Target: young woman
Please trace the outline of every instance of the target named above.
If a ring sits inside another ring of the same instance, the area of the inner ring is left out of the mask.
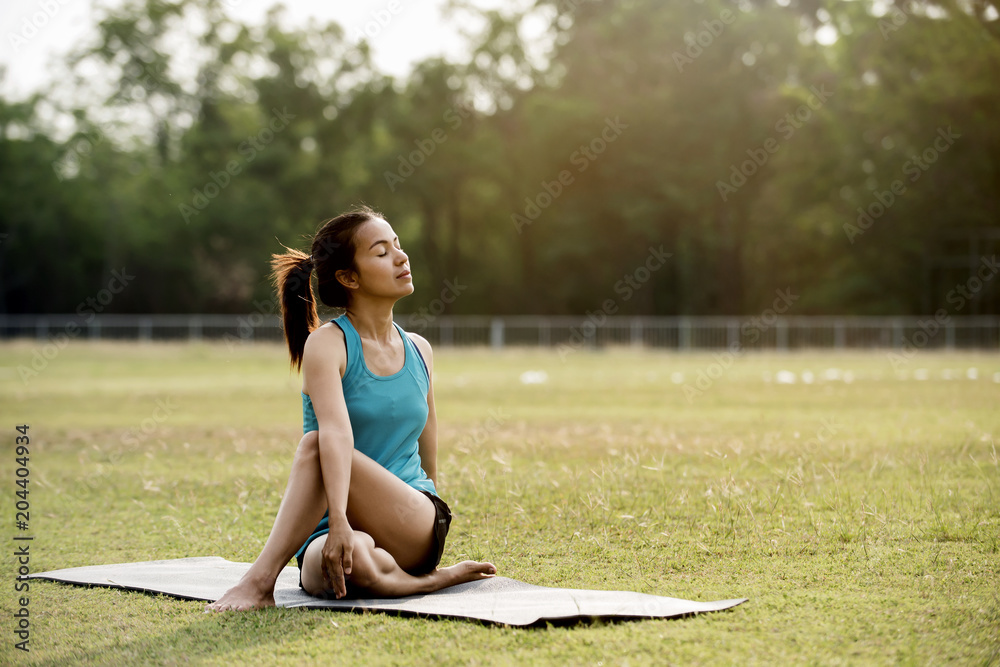
[[[298,560],[302,589],[318,597],[372,596],[393,597],[430,592],[456,584],[494,576],[497,570],[491,563],[468,561],[437,570],[451,518],[449,507],[437,494],[437,436],[432,384],[432,348],[423,337],[403,331],[391,318],[395,301],[414,292],[407,257],[389,223],[367,208],[343,214],[324,223],[313,239],[311,256],[294,250],[273,257],[272,263],[292,365],[303,372],[304,435],[295,454],[287,487],[265,547],[243,578],[219,600],[206,606],[206,611],[245,610],[275,605],[273,594],[276,577],[294,554]],[[320,327],[310,279],[315,270],[319,298],[326,306],[344,308],[346,313]]]

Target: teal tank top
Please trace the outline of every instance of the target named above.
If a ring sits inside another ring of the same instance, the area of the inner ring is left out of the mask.
[[[405,354],[404,366],[392,376],[377,376],[365,364],[360,336],[345,313],[331,321],[342,329],[346,339],[347,359],[345,373],[342,379],[343,390],[354,439],[354,448],[368,456],[415,489],[437,494],[434,484],[421,466],[418,439],[424,429],[429,412],[427,397],[430,383],[428,370],[417,347],[397,324],[393,323],[402,338]],[[304,434],[319,428],[310,396],[302,392]],[[296,556],[301,557],[307,544],[317,536],[328,532],[328,512]]]
[[[419,455],[418,440],[426,424],[428,413],[427,395],[429,388],[429,374],[420,352],[398,324],[393,323],[403,340],[405,355],[403,367],[392,376],[377,376],[369,370],[364,360],[360,336],[345,314],[331,321],[343,330],[347,346],[347,364],[342,382],[344,395],[353,433],[355,448],[374,460],[408,484],[418,489],[437,493],[433,483],[422,468]],[[310,396],[302,392],[304,433],[319,429]]]

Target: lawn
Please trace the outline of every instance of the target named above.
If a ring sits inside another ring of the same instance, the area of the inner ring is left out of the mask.
[[[1000,659],[1000,354],[923,352],[895,369],[884,352],[755,354],[724,363],[709,353],[678,354],[628,349],[560,355],[547,350],[436,350],[435,393],[440,426],[439,489],[456,514],[443,560],[490,559],[502,575],[545,586],[629,590],[697,600],[750,597],[735,610],[670,621],[650,620],[520,629],[467,622],[293,609],[222,615],[203,615],[203,604],[135,593],[34,582],[30,584],[30,653],[15,650],[15,448],[16,425],[29,425],[32,572],[91,564],[201,556],[251,562],[263,544],[277,508],[301,429],[300,382],[281,347],[273,345],[71,343],[45,360],[32,341],[0,344],[0,384],[7,443],[2,464],[8,521],[0,655],[2,664],[568,664],[730,663],[757,664],[986,664]]]

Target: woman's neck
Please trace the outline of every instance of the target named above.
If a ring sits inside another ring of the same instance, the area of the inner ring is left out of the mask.
[[[388,343],[393,341],[396,337],[394,330],[392,304],[390,303],[384,305],[367,302],[355,303],[349,305],[346,309],[346,313],[352,325],[362,338]]]

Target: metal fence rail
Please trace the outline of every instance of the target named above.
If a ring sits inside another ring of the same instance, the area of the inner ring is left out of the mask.
[[[526,346],[588,348],[630,346],[682,350],[738,348],[763,350],[899,348],[938,349],[979,349],[1000,351],[1000,316],[948,317],[939,322],[932,317],[848,317],[808,316],[760,318],[716,317],[643,317],[603,316],[599,319],[582,316],[396,316],[396,320],[404,329],[419,333],[438,346]],[[221,315],[116,315],[91,313],[87,315],[0,315],[0,339],[30,338],[43,343],[63,344],[68,339],[163,341],[190,341],[213,340],[239,344],[261,341],[279,342],[283,339],[280,320],[275,314]]]

